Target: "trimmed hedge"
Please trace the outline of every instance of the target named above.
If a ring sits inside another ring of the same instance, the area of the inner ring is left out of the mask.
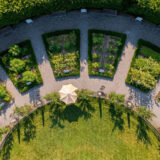
[[[68,34],[72,32],[75,32],[76,36],[76,41],[78,53],[79,57],[77,61],[78,64],[77,69],[76,71],[67,73],[62,73],[59,75],[54,74],[55,78],[59,78],[71,76],[75,76],[80,75],[80,30],[76,29],[71,29],[73,30],[64,30],[52,32],[43,34],[42,36],[44,44],[45,44],[46,51],[49,57],[50,63],[52,58],[48,52],[49,48],[49,44],[47,43],[46,39],[53,36],[57,36],[63,34]],[[54,66],[51,62],[51,65],[54,72]]]
[[[38,67],[34,53],[31,42],[30,40],[25,40],[27,41],[24,41],[20,43],[16,44],[21,47],[21,48],[26,47],[31,55],[31,57],[30,57],[34,65],[34,67],[36,70],[36,81],[34,82],[30,85],[26,86],[23,89],[20,84],[16,83],[18,82],[14,80],[14,76],[13,75],[7,67],[6,64],[3,63],[2,59],[3,55],[8,54],[9,54],[8,51],[8,49],[4,51],[1,53],[0,62],[2,66],[13,82],[20,92],[23,93],[28,90],[32,88],[37,85],[39,85],[43,83],[41,75],[39,70]]]
[[[136,16],[142,16],[146,19],[154,23],[159,24],[160,24],[160,9],[159,11],[160,2],[159,2],[152,0],[143,0],[139,1],[133,0],[35,0],[14,0],[10,1],[6,0],[1,0],[0,3],[0,28],[4,27],[4,26],[17,24],[22,21],[28,18],[40,16],[41,15],[59,11],[67,11],[74,10],[82,8],[95,9],[115,9],[119,11],[135,15]]]
[[[115,70],[114,68],[114,74],[115,72],[120,59],[122,52],[125,42],[126,38],[126,34],[121,33],[117,32],[109,31],[100,30],[92,29],[93,30],[89,30],[88,33],[88,71],[90,76],[99,76],[112,78],[114,77],[112,77],[106,73],[102,73],[96,72],[93,74],[92,73],[92,33],[100,33],[112,36],[116,36],[121,38],[122,45],[119,47],[116,60],[115,61],[114,66]]]
[[[130,67],[130,70],[129,70],[128,74],[129,74],[129,72],[130,72],[133,65],[134,65],[135,61],[139,54],[141,47],[142,46],[148,47],[149,48],[155,51],[160,53],[160,47],[159,47],[155,45],[150,42],[146,41],[142,39],[138,39],[140,40],[138,41],[136,49],[133,57],[132,60]],[[142,88],[141,86],[134,84],[135,85],[131,84],[130,80],[129,75],[127,76],[126,80],[126,83],[132,85],[137,88],[138,88],[143,91],[146,92],[151,91],[148,89]],[[149,56],[152,57],[152,58],[157,60],[158,61],[159,61],[159,57],[157,58],[156,56],[152,55]]]

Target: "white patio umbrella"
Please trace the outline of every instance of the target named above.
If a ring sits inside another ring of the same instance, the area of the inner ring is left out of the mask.
[[[60,97],[60,101],[61,99],[64,103],[68,104],[73,103],[75,103],[76,99],[77,99],[77,95],[75,91],[77,90],[77,88],[71,84],[67,84],[69,85],[63,85],[60,91],[59,90]]]

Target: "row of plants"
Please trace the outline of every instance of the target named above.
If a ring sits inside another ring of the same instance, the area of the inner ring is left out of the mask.
[[[126,80],[126,83],[130,84],[136,87],[145,92],[147,92],[154,88],[155,87],[160,76],[160,48],[156,46],[149,42],[148,42],[141,39],[138,42],[137,48],[135,52],[134,56],[132,60],[131,66]]]
[[[48,53],[49,58],[53,71],[55,77],[58,78],[68,76],[72,76],[79,75],[80,73],[80,31],[78,30],[66,30],[62,31],[58,31],[50,33],[47,33],[43,35],[43,38],[47,53]]]
[[[105,9],[105,8],[116,9],[122,12],[128,13],[137,16],[142,16],[146,19],[151,21],[157,24],[160,24],[160,13],[159,15],[160,10],[159,5],[160,7],[160,3],[159,1],[151,0],[124,0],[126,1],[120,0],[109,0],[111,1],[105,0],[67,0],[69,1],[63,0],[41,0],[37,1],[31,0],[22,0],[24,1],[19,0],[13,1],[3,0],[2,2],[1,0],[0,11],[0,28],[9,25],[16,24],[23,20],[28,18],[50,13],[57,11],[68,11],[82,8]]]
[[[7,50],[2,53],[1,52],[0,62],[3,67],[8,74],[11,79],[16,87],[18,88],[21,93],[22,93],[37,85],[42,84],[42,80],[41,75],[38,68],[36,61],[31,44],[32,43],[28,40],[25,41],[20,43],[12,46],[7,49],[9,50]]]
[[[88,61],[89,75],[103,76],[106,77],[113,78],[116,69],[121,56],[122,50],[125,43],[126,37],[126,35],[121,33],[109,31],[97,30],[89,30],[88,35]]]

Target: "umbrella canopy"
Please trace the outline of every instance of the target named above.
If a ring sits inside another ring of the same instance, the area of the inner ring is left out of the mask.
[[[78,89],[71,84],[67,84],[69,85],[63,85],[60,91],[59,90],[60,97],[60,101],[61,99],[64,103],[68,104],[73,103],[75,103],[76,99],[77,99],[77,95],[75,91]]]

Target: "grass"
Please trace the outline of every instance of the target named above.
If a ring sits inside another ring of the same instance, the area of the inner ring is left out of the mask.
[[[7,52],[9,51],[8,49],[2,53],[1,52],[0,62],[3,67],[11,79],[14,84],[18,89],[21,93],[23,93],[34,87],[34,86],[42,84],[42,80],[40,72],[38,68],[38,67],[34,53],[30,40],[27,40],[22,42],[18,44],[17,44],[21,49],[22,50],[20,54],[21,55],[15,56],[14,57],[11,53]],[[9,69],[11,68],[10,63],[13,59],[23,60],[24,63],[25,61],[25,66],[23,70],[18,73]],[[27,83],[24,83],[22,76],[25,71],[30,71],[34,73],[36,78],[35,77],[35,81],[31,83],[33,84],[27,85],[25,84]],[[22,58],[29,56],[28,58],[24,59]],[[24,49],[25,51],[25,52],[23,51]]]
[[[55,112],[53,108],[49,105],[39,109],[23,121],[17,126],[7,140],[5,145],[1,152],[0,156],[2,160],[53,160],[51,159],[60,160],[74,160],[72,159],[81,160],[97,160],[101,159],[114,160],[156,160],[160,159],[159,144],[160,146],[159,138],[147,124],[139,117],[138,117],[129,110],[117,104],[110,104],[109,102],[99,99],[93,98],[88,110],[84,113],[78,103],[64,107],[63,112]]]
[[[42,36],[49,58],[53,71],[55,77],[58,78],[69,76],[75,76],[80,74],[80,31],[78,30],[61,30],[63,31],[58,31],[50,33],[47,33]]]

